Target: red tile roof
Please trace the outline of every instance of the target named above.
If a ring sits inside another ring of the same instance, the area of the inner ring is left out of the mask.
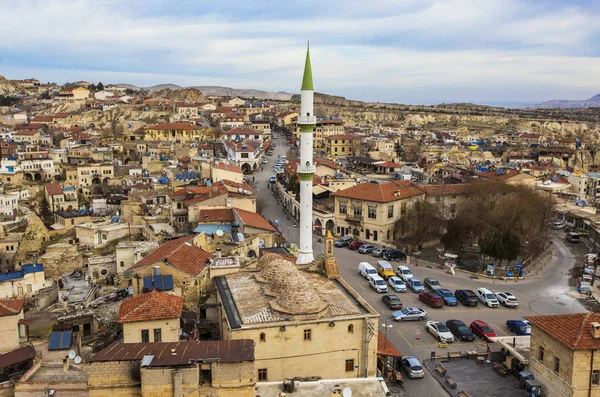
[[[186,236],[178,239],[169,241],[164,244],[132,266],[129,271],[144,267],[162,261],[182,271],[195,276],[199,274],[205,269],[207,261],[212,258],[212,254],[200,248],[193,246],[190,241],[195,236]]]
[[[503,181],[509,179],[518,175],[521,174],[519,171],[510,169],[505,169],[503,170],[503,174],[498,175],[495,170],[478,173],[477,175],[484,178],[489,179],[500,181]],[[531,176],[527,174],[527,176]]]
[[[259,214],[235,208],[234,207],[233,211],[237,214],[240,219],[246,226],[272,231],[276,231],[276,229],[266,220]]]
[[[23,307],[24,303],[24,299],[0,299],[0,317],[7,316],[18,315],[21,311]]]
[[[378,332],[378,339],[377,354],[392,357],[401,357],[402,355],[394,346],[388,339],[387,341],[383,332]]]
[[[36,116],[30,120],[32,121],[30,122],[52,122],[53,120],[53,116],[44,116],[38,115],[40,116]]]
[[[445,184],[443,185],[424,185],[420,186],[420,189],[424,190],[427,195],[430,196],[458,195],[463,194],[467,191],[468,184]]]
[[[360,136],[353,135],[347,134],[339,134],[341,135],[336,135],[325,138],[328,140],[336,140],[334,139],[343,140],[359,140],[363,138]]]
[[[600,349],[600,339],[594,339],[591,334],[591,323],[596,322],[600,323],[600,313],[576,313],[578,314],[538,316],[532,316],[526,317],[532,325],[536,326],[571,350],[592,349]]]
[[[38,132],[34,130],[22,130],[12,135],[17,136],[32,136],[37,134]]]
[[[58,183],[51,183],[44,186],[49,195],[58,195],[63,194],[63,191],[61,187]]]
[[[163,124],[159,124],[147,127],[146,126],[146,130],[201,130],[204,128],[193,125],[185,123],[165,123]]]
[[[247,190],[251,192],[254,190],[251,187],[245,183],[237,183],[237,182],[226,179],[222,179],[214,183],[213,186],[225,186],[232,187],[236,189],[242,188],[243,190]]]
[[[143,321],[147,321],[176,318],[180,318],[182,314],[183,304],[183,298],[174,295],[156,291],[143,294],[123,302],[119,309],[118,322],[123,323]]]
[[[238,127],[230,130],[224,133],[224,135],[261,135],[264,134],[260,131],[254,129],[242,127]]]
[[[210,209],[200,210],[198,220],[199,223],[211,221],[234,221],[232,209],[227,209]]]
[[[375,164],[376,166],[390,168],[400,167],[403,166],[394,162],[388,161],[386,161],[382,163],[377,163]]]
[[[228,164],[221,162],[217,163],[213,163],[211,167],[227,171],[239,173],[243,173],[242,169],[238,166],[233,164]]]
[[[424,194],[424,191],[411,182],[405,180],[379,184],[363,183],[343,190],[339,190],[331,195],[335,196],[377,202],[391,202],[411,197],[419,196]]]
[[[190,196],[192,197],[201,195],[206,196],[217,195],[226,193],[226,189],[221,186],[185,186],[184,188],[180,189],[169,195],[171,199]]]

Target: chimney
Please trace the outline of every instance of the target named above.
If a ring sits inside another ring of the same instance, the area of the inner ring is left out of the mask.
[[[591,334],[594,339],[600,339],[600,323],[596,322],[592,322],[591,325]]]
[[[215,253],[215,257],[217,258],[221,258],[222,256],[221,248],[217,248]]]
[[[66,355],[63,359],[63,372],[65,372],[65,373],[69,371],[69,360],[67,356]]]

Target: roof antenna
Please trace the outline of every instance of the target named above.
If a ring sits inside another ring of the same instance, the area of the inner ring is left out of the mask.
[[[310,45],[309,40],[307,40],[307,48],[309,51]]]

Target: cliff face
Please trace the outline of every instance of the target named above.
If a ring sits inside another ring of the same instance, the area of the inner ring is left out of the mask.
[[[163,96],[171,98],[176,101],[183,101],[191,103],[195,103],[204,102],[208,100],[201,91],[194,88],[173,89],[169,88],[166,88],[153,93],[153,95],[158,96]]]
[[[8,80],[4,77],[0,75],[0,95],[8,96],[13,95],[19,94],[23,92],[22,88],[16,83],[12,82]]]

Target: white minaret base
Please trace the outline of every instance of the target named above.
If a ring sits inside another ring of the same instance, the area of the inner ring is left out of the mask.
[[[300,181],[300,219],[299,254],[297,258],[296,264],[310,264],[314,259],[312,247],[312,176],[310,181]]]

